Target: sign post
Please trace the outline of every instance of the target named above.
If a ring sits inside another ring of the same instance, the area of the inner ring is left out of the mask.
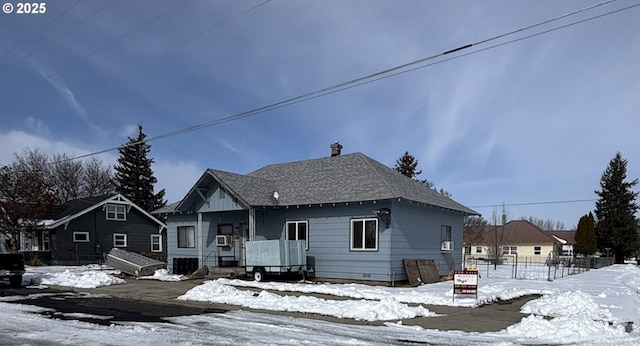
[[[453,295],[453,301],[455,301],[455,294],[474,294],[477,301],[478,285],[478,272],[477,268],[466,268],[463,270],[455,270],[453,282],[454,286]]]

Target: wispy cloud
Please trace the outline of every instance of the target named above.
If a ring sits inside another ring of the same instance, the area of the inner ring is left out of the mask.
[[[36,62],[32,62],[32,64],[35,68],[40,76],[50,84],[51,84],[69,106],[83,121],[87,121],[88,117],[88,113],[84,107],[80,104],[72,90],[68,87],[63,78],[59,75],[51,75],[53,74],[44,64]]]

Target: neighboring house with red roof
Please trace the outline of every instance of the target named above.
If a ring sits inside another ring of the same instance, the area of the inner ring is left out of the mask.
[[[551,235],[559,241],[562,246],[562,251],[561,255],[573,256],[573,248],[576,242],[575,239],[575,235],[576,231],[557,230],[553,231],[545,231]]]
[[[575,231],[546,231],[526,220],[513,220],[503,225],[493,226],[485,226],[465,229],[464,240],[465,238],[465,253],[475,257],[488,258],[492,258],[497,244],[499,249],[499,255],[510,256],[528,257],[537,262],[542,262],[546,260],[551,253],[556,252],[562,255],[572,253],[572,244],[575,243]],[[559,252],[566,249],[567,252],[561,253]],[[569,253],[569,246],[571,250]]]

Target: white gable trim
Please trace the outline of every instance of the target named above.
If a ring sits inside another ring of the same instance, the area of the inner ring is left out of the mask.
[[[165,224],[143,209],[139,207],[139,206],[120,194],[116,194],[81,211],[75,214],[66,216],[46,226],[45,229],[54,229],[64,224],[64,228],[66,229],[69,222],[81,216],[98,208],[104,208],[106,204],[113,204],[128,205],[128,212],[132,206],[134,208],[151,220],[158,224],[160,228],[159,232],[166,228]]]

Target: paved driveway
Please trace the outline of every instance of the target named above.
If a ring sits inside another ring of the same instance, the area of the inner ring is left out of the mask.
[[[166,282],[154,280],[139,280],[128,278],[125,284],[101,287],[93,289],[84,289],[56,287],[56,289],[71,291],[79,291],[97,294],[106,294],[113,297],[142,302],[153,302],[167,306],[177,306],[212,310],[218,312],[240,309],[248,311],[260,312],[297,317],[319,319],[339,323],[370,325],[383,325],[381,321],[373,322],[344,319],[321,315],[301,313],[280,312],[256,310],[242,307],[204,302],[176,300],[176,298],[196,286],[202,284],[204,280],[190,280],[175,282]],[[423,317],[403,320],[403,325],[416,325],[427,329],[454,330],[473,332],[479,332],[498,331],[519,322],[528,315],[519,312],[523,304],[532,299],[538,298],[534,295],[488,305],[478,308],[465,308],[444,306],[422,305],[441,316],[435,317]],[[347,299],[349,298],[315,294],[313,295],[326,299]],[[302,293],[290,292],[272,292],[278,294],[299,295]]]

